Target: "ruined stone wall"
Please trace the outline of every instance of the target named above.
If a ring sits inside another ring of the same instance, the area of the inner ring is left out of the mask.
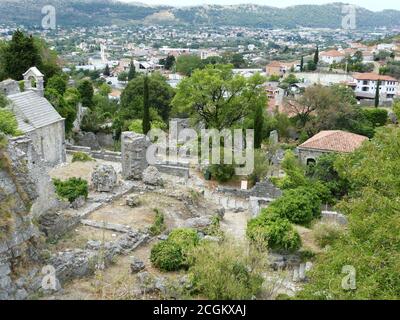
[[[46,173],[47,169],[33,146],[32,140],[24,136],[9,140],[6,146],[0,147],[0,299],[23,299],[27,297],[29,289],[19,281],[21,269],[25,269],[31,264],[39,262],[40,258],[39,250],[42,239],[37,224],[37,218],[50,209],[56,209],[59,203],[56,197],[53,185]]]
[[[122,175],[124,179],[131,179],[138,180],[142,179],[142,173],[148,166],[146,158],[146,153],[150,143],[149,139],[145,135],[132,132],[123,132],[121,136],[122,165]]]
[[[52,124],[35,130],[26,134],[31,139],[36,150],[39,155],[51,166],[55,166],[62,163],[66,162],[65,141],[65,137],[64,120],[62,120]]]
[[[26,260],[35,259],[37,252],[35,252],[35,244],[38,240],[39,234],[38,230],[32,221],[32,216],[30,210],[34,202],[38,197],[34,179],[29,174],[29,160],[26,153],[18,148],[18,143],[22,145],[24,149],[32,148],[28,139],[21,139],[9,143],[7,147],[3,147],[0,151],[0,261],[0,299],[9,299],[16,296],[18,289],[12,280],[13,270],[15,269]]]

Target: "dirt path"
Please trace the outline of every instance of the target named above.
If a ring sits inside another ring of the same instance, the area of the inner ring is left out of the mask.
[[[244,240],[246,235],[246,230],[247,222],[249,218],[249,214],[246,212],[240,212],[226,211],[224,218],[221,222],[221,228],[227,235],[237,239],[240,240]]]

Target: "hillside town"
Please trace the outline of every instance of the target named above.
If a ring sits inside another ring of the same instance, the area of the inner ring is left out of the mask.
[[[400,37],[398,29],[353,30],[312,28],[279,29],[205,25],[201,27],[149,24],[127,26],[59,27],[55,30],[0,23],[0,300],[315,300],[398,300],[400,296],[399,250],[400,136]]]

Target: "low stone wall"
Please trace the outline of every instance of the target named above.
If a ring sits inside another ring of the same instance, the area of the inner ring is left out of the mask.
[[[216,190],[225,194],[229,194],[234,196],[248,199],[251,197],[268,198],[275,199],[281,196],[282,194],[281,190],[274,186],[267,178],[262,181],[257,183],[252,189],[244,190],[233,188],[220,187]]]
[[[106,150],[93,150],[89,147],[80,146],[68,145],[67,148],[67,154],[73,155],[74,153],[78,152],[82,152],[87,154],[91,156],[92,158],[97,159],[114,162],[121,162],[122,160],[121,152],[114,152]]]

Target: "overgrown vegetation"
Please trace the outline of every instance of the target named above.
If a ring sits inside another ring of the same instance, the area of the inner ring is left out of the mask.
[[[336,240],[332,241],[330,250],[318,257],[314,268],[310,274],[310,281],[298,295],[301,299],[398,299],[400,295],[400,257],[399,253],[400,241],[399,231],[400,227],[400,179],[398,173],[400,169],[400,127],[388,126],[378,130],[374,138],[352,154],[338,158],[337,166],[340,176],[348,179],[351,183],[351,190],[348,198],[343,200],[339,205],[340,210],[347,215],[349,220],[348,231]],[[352,266],[356,272],[355,279],[355,288],[347,290],[343,288],[342,282],[346,274],[342,273],[343,266]]]
[[[83,152],[76,152],[73,154],[72,161],[73,162],[83,162],[94,161],[94,159],[89,155]]]
[[[77,198],[81,197],[88,198],[88,182],[80,178],[71,178],[65,181],[62,181],[58,179],[52,179],[55,186],[57,195],[61,198],[67,200],[71,203],[74,202]]]
[[[313,235],[316,242],[321,248],[332,245],[344,232],[344,228],[343,227],[336,223],[329,223],[320,221],[316,223],[313,227]]]
[[[194,250],[193,249],[191,255],[193,262],[189,270],[192,280],[194,288],[193,293],[212,300],[228,300],[251,299],[261,292],[263,281],[261,274],[265,269],[266,258],[263,253],[254,249],[238,243],[230,241],[226,241],[221,244],[210,242],[204,242]]]
[[[189,253],[193,247],[197,246],[199,242],[199,237],[197,233],[194,229],[175,229],[170,234],[167,239],[156,244],[152,249],[150,259],[154,266],[163,271],[174,271],[188,268],[190,263],[189,260]]]
[[[164,220],[165,218],[163,213],[158,209],[154,209],[155,215],[155,219],[152,225],[149,229],[149,231],[150,235],[154,236],[159,235],[166,229],[165,221]]]
[[[298,250],[301,246],[301,240],[298,233],[288,219],[282,218],[269,211],[268,209],[264,209],[259,216],[249,221],[247,227],[247,237],[256,245],[265,249],[269,248],[277,251],[292,252]]]

